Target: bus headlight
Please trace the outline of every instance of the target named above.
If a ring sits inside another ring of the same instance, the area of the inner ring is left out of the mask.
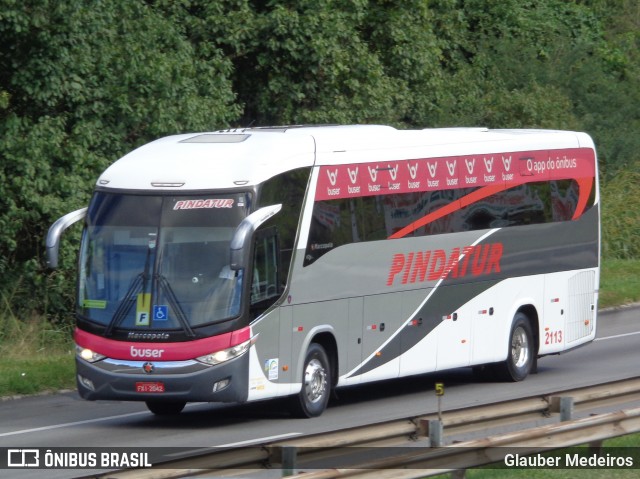
[[[87,348],[84,348],[76,344],[76,352],[77,356],[88,362],[93,363],[101,360],[105,358],[106,356],[95,352]]]
[[[242,343],[232,347],[196,358],[196,360],[209,365],[216,365],[230,360],[240,356],[246,352],[254,342],[254,337]]]

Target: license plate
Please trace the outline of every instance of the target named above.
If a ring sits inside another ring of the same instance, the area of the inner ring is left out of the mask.
[[[160,382],[136,382],[136,392],[141,393],[165,393],[165,388],[164,383]]]

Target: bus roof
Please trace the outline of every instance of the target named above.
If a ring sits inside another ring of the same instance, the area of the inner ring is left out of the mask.
[[[132,190],[172,190],[176,191],[239,188],[258,184],[280,173],[297,168],[324,165],[359,163],[516,151],[586,147],[594,148],[591,139],[584,133],[548,130],[492,130],[485,128],[446,128],[415,130],[398,130],[392,127],[379,125],[350,125],[346,126],[294,126],[241,129],[177,135],[162,138],[142,146],[113,163],[98,179],[97,186],[102,188]]]

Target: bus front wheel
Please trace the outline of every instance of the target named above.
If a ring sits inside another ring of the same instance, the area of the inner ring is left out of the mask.
[[[515,382],[524,380],[532,369],[534,363],[535,347],[531,325],[528,317],[523,312],[518,312],[514,318],[509,337],[507,360],[502,363],[497,364],[496,371],[499,378],[507,381],[511,381]]]
[[[303,367],[302,376],[302,387],[300,392],[292,398],[291,408],[294,415],[298,417],[306,417],[308,418],[320,416],[326,408],[329,399],[331,388],[331,372],[329,361],[326,353],[324,349],[320,344],[312,343],[309,348],[306,355]]]

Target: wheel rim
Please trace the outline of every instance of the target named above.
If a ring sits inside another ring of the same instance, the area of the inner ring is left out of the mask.
[[[526,365],[529,355],[529,343],[527,333],[523,327],[519,326],[514,332],[511,343],[512,357],[514,367],[521,368]]]
[[[307,365],[305,370],[304,381],[305,393],[307,398],[310,403],[315,403],[321,400],[325,394],[327,382],[326,379],[326,372],[321,362],[317,359],[312,359]]]

